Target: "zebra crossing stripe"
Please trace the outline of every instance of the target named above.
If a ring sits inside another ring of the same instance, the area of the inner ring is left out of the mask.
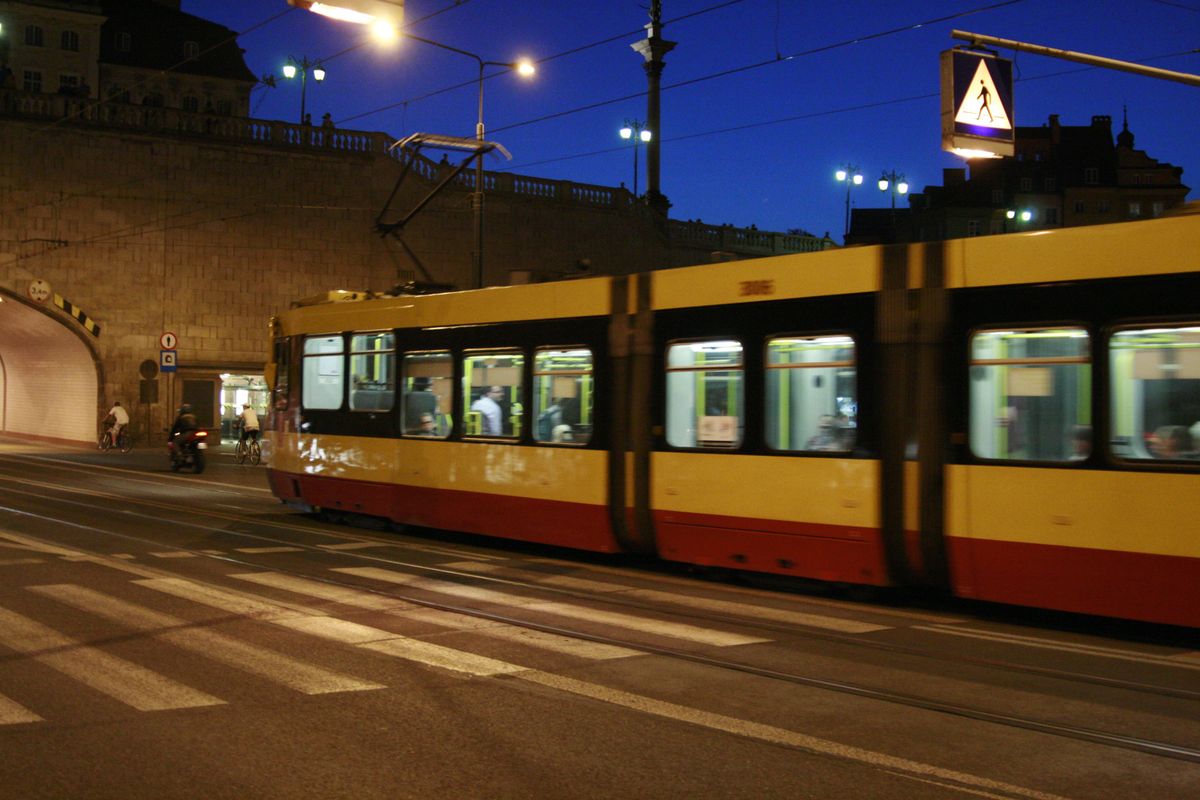
[[[640,651],[604,644],[477,618],[467,615],[422,607],[369,592],[272,572],[236,574],[232,577],[324,600],[366,609],[385,612],[395,617],[503,640],[554,652],[595,660],[604,660],[642,655]]]
[[[0,607],[0,643],[125,704],[142,711],[152,711],[220,705],[225,701],[174,681],[133,663],[73,640],[35,621]]]
[[[0,695],[0,725],[18,724],[44,721],[42,718],[7,697]]]
[[[99,337],[101,330],[99,325],[83,311],[64,298],[60,295],[54,294],[54,301],[55,305],[66,313],[74,318],[87,330],[95,337]]]
[[[193,628],[188,621],[142,607],[80,586],[61,584],[30,587],[31,591],[120,624],[153,634],[156,638],[310,695],[384,688],[382,684],[359,680],[317,667],[271,650],[251,645],[210,630]]]
[[[375,567],[335,568],[336,572],[409,586],[416,589],[481,601],[520,607],[527,610],[634,630],[650,634],[721,647],[759,643],[770,640],[690,625],[634,616],[627,614],[586,608],[568,603],[550,602],[479,587],[462,585],[446,581],[418,577]]]

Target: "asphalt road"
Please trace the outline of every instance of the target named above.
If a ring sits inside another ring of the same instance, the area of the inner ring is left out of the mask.
[[[70,451],[0,440],[0,798],[1196,798],[1200,784],[1200,655],[1186,634],[948,607],[923,608],[745,586],[624,561],[446,534],[329,524],[283,507],[267,492],[264,467],[237,466],[227,450],[213,450],[210,469],[200,476],[170,474],[164,451],[136,450],[129,454]]]

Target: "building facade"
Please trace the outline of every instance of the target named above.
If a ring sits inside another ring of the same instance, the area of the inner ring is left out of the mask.
[[[1108,223],[1155,217],[1184,202],[1190,188],[1182,183],[1182,168],[1160,161],[1135,148],[1135,138],[1124,119],[1121,130],[1114,139],[1111,116],[1093,115],[1090,125],[1062,126],[1058,115],[1051,115],[1046,126],[1016,128],[1014,157],[970,161],[970,169],[946,169],[942,186],[928,186],[919,194],[910,195],[910,208],[894,215],[873,208],[854,211],[848,245],[892,241],[928,241],[1062,227]]]

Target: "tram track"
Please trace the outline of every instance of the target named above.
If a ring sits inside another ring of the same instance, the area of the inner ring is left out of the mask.
[[[408,592],[380,588],[344,577],[272,566],[273,572],[313,580],[335,587],[364,592],[433,609],[567,637],[636,650],[645,653],[790,684],[882,702],[1200,764],[1200,748],[1080,726],[1035,719],[855,683],[772,669],[751,663],[643,641],[601,634],[439,600]],[[1200,699],[1200,692],[1151,685],[1083,673],[1076,673],[946,653],[733,616],[674,609],[614,596],[427,565],[351,550],[336,550],[274,536],[165,518],[124,508],[121,518],[135,516],[275,545],[285,545],[363,563],[413,570],[480,583],[496,584],[695,621],[727,625],[801,639],[817,640],[931,659],[965,663],[984,668],[1030,674],[1057,680],[1095,684],[1111,689],[1145,693],[1189,701]],[[0,508],[4,513],[82,529],[113,538],[206,557],[242,568],[263,569],[262,563],[232,553],[217,554],[166,544],[159,540],[40,514],[5,503]],[[121,501],[223,520],[243,522],[308,535],[318,534],[352,543],[397,544],[387,539],[266,520],[251,520],[192,507],[183,508],[127,495]],[[0,475],[0,481],[111,500],[119,498],[109,492]],[[10,492],[93,511],[104,507],[97,502],[69,499],[10,487]],[[90,559],[103,561],[112,558],[104,553],[83,549]]]

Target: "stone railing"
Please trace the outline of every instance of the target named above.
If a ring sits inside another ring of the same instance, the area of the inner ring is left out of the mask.
[[[100,127],[136,133],[196,137],[227,142],[292,149],[301,152],[401,158],[405,155],[390,146],[396,141],[390,134],[295,124],[278,121],[235,117],[63,95],[0,89],[0,118]],[[670,220],[665,231],[673,244],[748,255],[769,255],[822,250],[834,246],[831,239]],[[646,209],[627,189],[534,177],[504,172],[484,171],[484,190],[490,193],[506,193],[577,206],[634,211]],[[410,168],[426,181],[436,181],[454,167],[418,155]],[[475,189],[475,171],[468,167],[455,178],[454,185],[469,192]]]

